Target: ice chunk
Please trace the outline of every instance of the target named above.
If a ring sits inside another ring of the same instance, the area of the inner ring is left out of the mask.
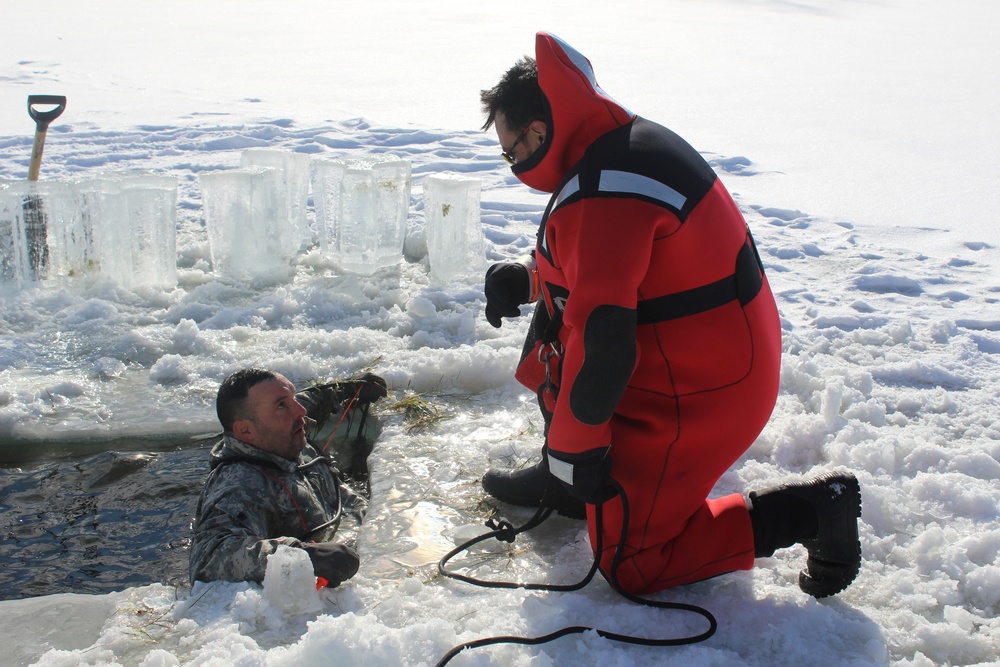
[[[268,556],[263,586],[264,595],[271,603],[288,615],[314,613],[322,610],[322,603],[316,588],[316,579],[311,561],[304,550],[279,544],[274,553]]]
[[[251,167],[231,170],[204,173],[199,176],[202,193],[202,202],[214,270],[218,276],[234,280],[281,281],[290,279],[292,274],[291,260],[298,245],[293,239],[296,233],[282,213],[284,205],[278,198],[274,182],[276,177],[274,168]]]
[[[178,182],[176,177],[137,172],[132,172],[115,179],[124,200],[124,206],[131,238],[133,275],[130,284],[165,286],[176,286],[176,210]],[[123,238],[116,242],[104,236],[102,243],[105,247],[104,257],[109,252],[114,252],[113,246],[128,242]]]
[[[72,181],[66,199],[51,197],[57,205],[63,201],[74,210],[63,218],[58,205],[49,216],[49,207],[46,203],[46,215],[49,219],[49,244],[52,261],[51,275],[74,275],[97,272],[125,286],[148,285],[167,287],[176,285],[176,208],[178,184],[176,177],[160,175],[148,171],[136,170],[104,173],[90,178]]]
[[[363,160],[348,161],[316,160],[312,162],[313,196],[322,251],[345,270],[369,276],[380,268],[397,265],[401,260],[406,233],[411,185],[411,166],[409,161],[388,157],[380,157]]]
[[[0,189],[0,246],[3,250],[2,278],[4,283],[17,284],[45,279],[72,279],[82,275],[100,273],[124,285],[149,284],[168,287],[176,284],[176,220],[177,178],[147,172],[114,172],[90,179],[31,182],[6,181]]]
[[[325,255],[332,258],[337,255],[338,229],[340,225],[342,192],[347,166],[346,162],[324,159],[314,159],[310,165],[314,208],[316,216],[316,222],[321,251]]]
[[[135,252],[128,206],[120,187],[121,176],[111,174],[77,181],[77,201],[83,226],[89,231],[92,247],[92,257],[99,273],[122,285],[130,285],[138,279],[135,263]]]
[[[82,219],[77,204],[77,192],[74,182],[61,180],[44,182],[4,181],[0,188],[0,247],[3,259],[1,272],[4,283],[17,286],[51,277],[77,276],[87,270],[94,262],[90,231]]]
[[[36,664],[35,659],[47,649],[59,651],[84,650],[98,642],[104,625],[114,614],[117,605],[125,600],[126,592],[117,592],[105,595],[65,593],[15,600],[5,600],[2,604],[4,624],[3,664],[20,665]]]
[[[294,231],[286,237],[292,246],[291,250],[297,252],[312,245],[314,241],[307,214],[310,182],[310,166],[311,158],[307,155],[283,150],[260,148],[247,148],[241,154],[241,167],[246,168],[257,166],[275,169],[270,185],[276,189],[274,194],[278,206],[284,210],[278,215],[284,215]]]
[[[39,277],[64,278],[81,275],[91,269],[95,259],[90,227],[81,217],[78,205],[76,183],[64,180],[33,183],[31,194],[24,201],[26,233],[28,244],[29,264]]]
[[[485,243],[480,217],[481,180],[453,174],[435,174],[425,177],[423,182],[424,208],[426,223],[427,251],[430,266],[430,277],[439,282],[447,282],[472,273],[480,273],[485,267]]]
[[[33,263],[29,258],[29,245],[33,245],[37,253],[38,243],[28,244],[28,228],[25,218],[25,207],[33,195],[30,184],[26,181],[2,180],[0,184],[0,282],[5,287],[19,290],[23,285],[39,278],[37,274],[39,270],[44,270],[44,265],[36,258]],[[42,242],[41,248],[48,247]]]

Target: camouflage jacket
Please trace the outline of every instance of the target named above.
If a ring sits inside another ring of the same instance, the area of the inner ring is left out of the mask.
[[[359,524],[367,505],[340,477],[328,458],[319,454],[310,444],[294,462],[258,449],[227,434],[211,451],[211,469],[198,505],[190,559],[190,576],[192,583],[197,580],[263,581],[267,558],[279,545],[298,546],[304,541],[332,541],[343,518]]]
[[[315,385],[295,395],[306,408],[311,421],[306,431],[310,443],[293,462],[226,435],[212,448],[210,472],[197,507],[189,567],[190,581],[263,581],[267,557],[282,544],[295,547],[306,541],[331,541],[341,527],[348,533],[340,541],[350,542],[367,509],[369,492],[367,459],[380,430],[378,421],[369,415],[369,404],[380,396],[356,401],[363,379]],[[350,526],[340,526],[344,518]],[[328,451],[332,459],[320,454]]]

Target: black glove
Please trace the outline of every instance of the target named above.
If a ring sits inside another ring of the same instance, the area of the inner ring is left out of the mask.
[[[485,276],[484,290],[487,301],[485,312],[488,321],[494,328],[500,328],[502,323],[501,317],[515,317],[520,315],[519,305],[530,301],[530,280],[529,269],[522,263],[498,263],[491,266]]]
[[[313,565],[315,576],[327,579],[327,587],[336,587],[356,574],[359,568],[359,556],[355,550],[345,545],[332,542],[323,542],[321,543],[302,543],[301,548],[306,551]]]
[[[609,452],[610,446],[589,450],[580,454],[571,454],[547,450],[549,472],[559,480],[570,494],[587,504],[598,505],[617,496],[617,492],[611,484],[611,476],[612,460]]]
[[[387,396],[387,386],[386,382],[383,378],[372,373],[367,373],[359,379],[352,380],[348,382],[350,395],[347,400],[357,395],[358,400],[366,402],[375,402]]]
[[[388,395],[385,379],[371,373],[367,373],[360,378],[341,380],[314,385],[296,394],[296,399],[307,409],[308,415],[321,429],[332,414],[339,413],[348,403],[356,398],[364,402],[373,403]]]

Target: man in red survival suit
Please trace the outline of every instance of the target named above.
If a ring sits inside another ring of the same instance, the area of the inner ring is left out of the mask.
[[[603,505],[601,571],[609,577],[625,523],[624,547],[614,573],[624,590],[640,595],[754,566],[754,559],[800,542],[807,547],[808,561],[799,578],[800,588],[817,598],[839,593],[853,581],[860,569],[860,488],[854,475],[834,473],[754,494],[707,498],[719,478],[749,447],[767,423],[778,393],[781,341],[777,308],[747,226],[730,194],[700,154],[676,134],[623,108],[599,87],[588,59],[552,34],[537,33],[535,58],[523,57],[481,99],[487,118],[483,130],[494,125],[504,157],[524,185],[553,194],[541,221],[535,251],[521,262],[494,264],[485,276],[486,316],[493,326],[520,314],[519,305],[538,301],[516,377],[536,393],[547,425],[541,463],[523,470],[486,472],[482,486],[498,500],[524,506],[548,505],[568,516],[588,516],[591,545],[598,545],[595,505]],[[614,485],[620,485],[629,501],[627,513]]]

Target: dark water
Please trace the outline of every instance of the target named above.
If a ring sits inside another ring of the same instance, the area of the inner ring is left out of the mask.
[[[44,452],[44,460],[10,462],[9,447],[0,469],[0,600],[66,593],[100,594],[155,582],[187,586],[188,549],[196,503],[208,471],[208,454],[214,438],[193,442],[189,440],[178,443],[120,442],[96,452],[81,454],[86,448],[60,444],[57,451]],[[28,444],[21,448],[37,457],[40,450]]]

